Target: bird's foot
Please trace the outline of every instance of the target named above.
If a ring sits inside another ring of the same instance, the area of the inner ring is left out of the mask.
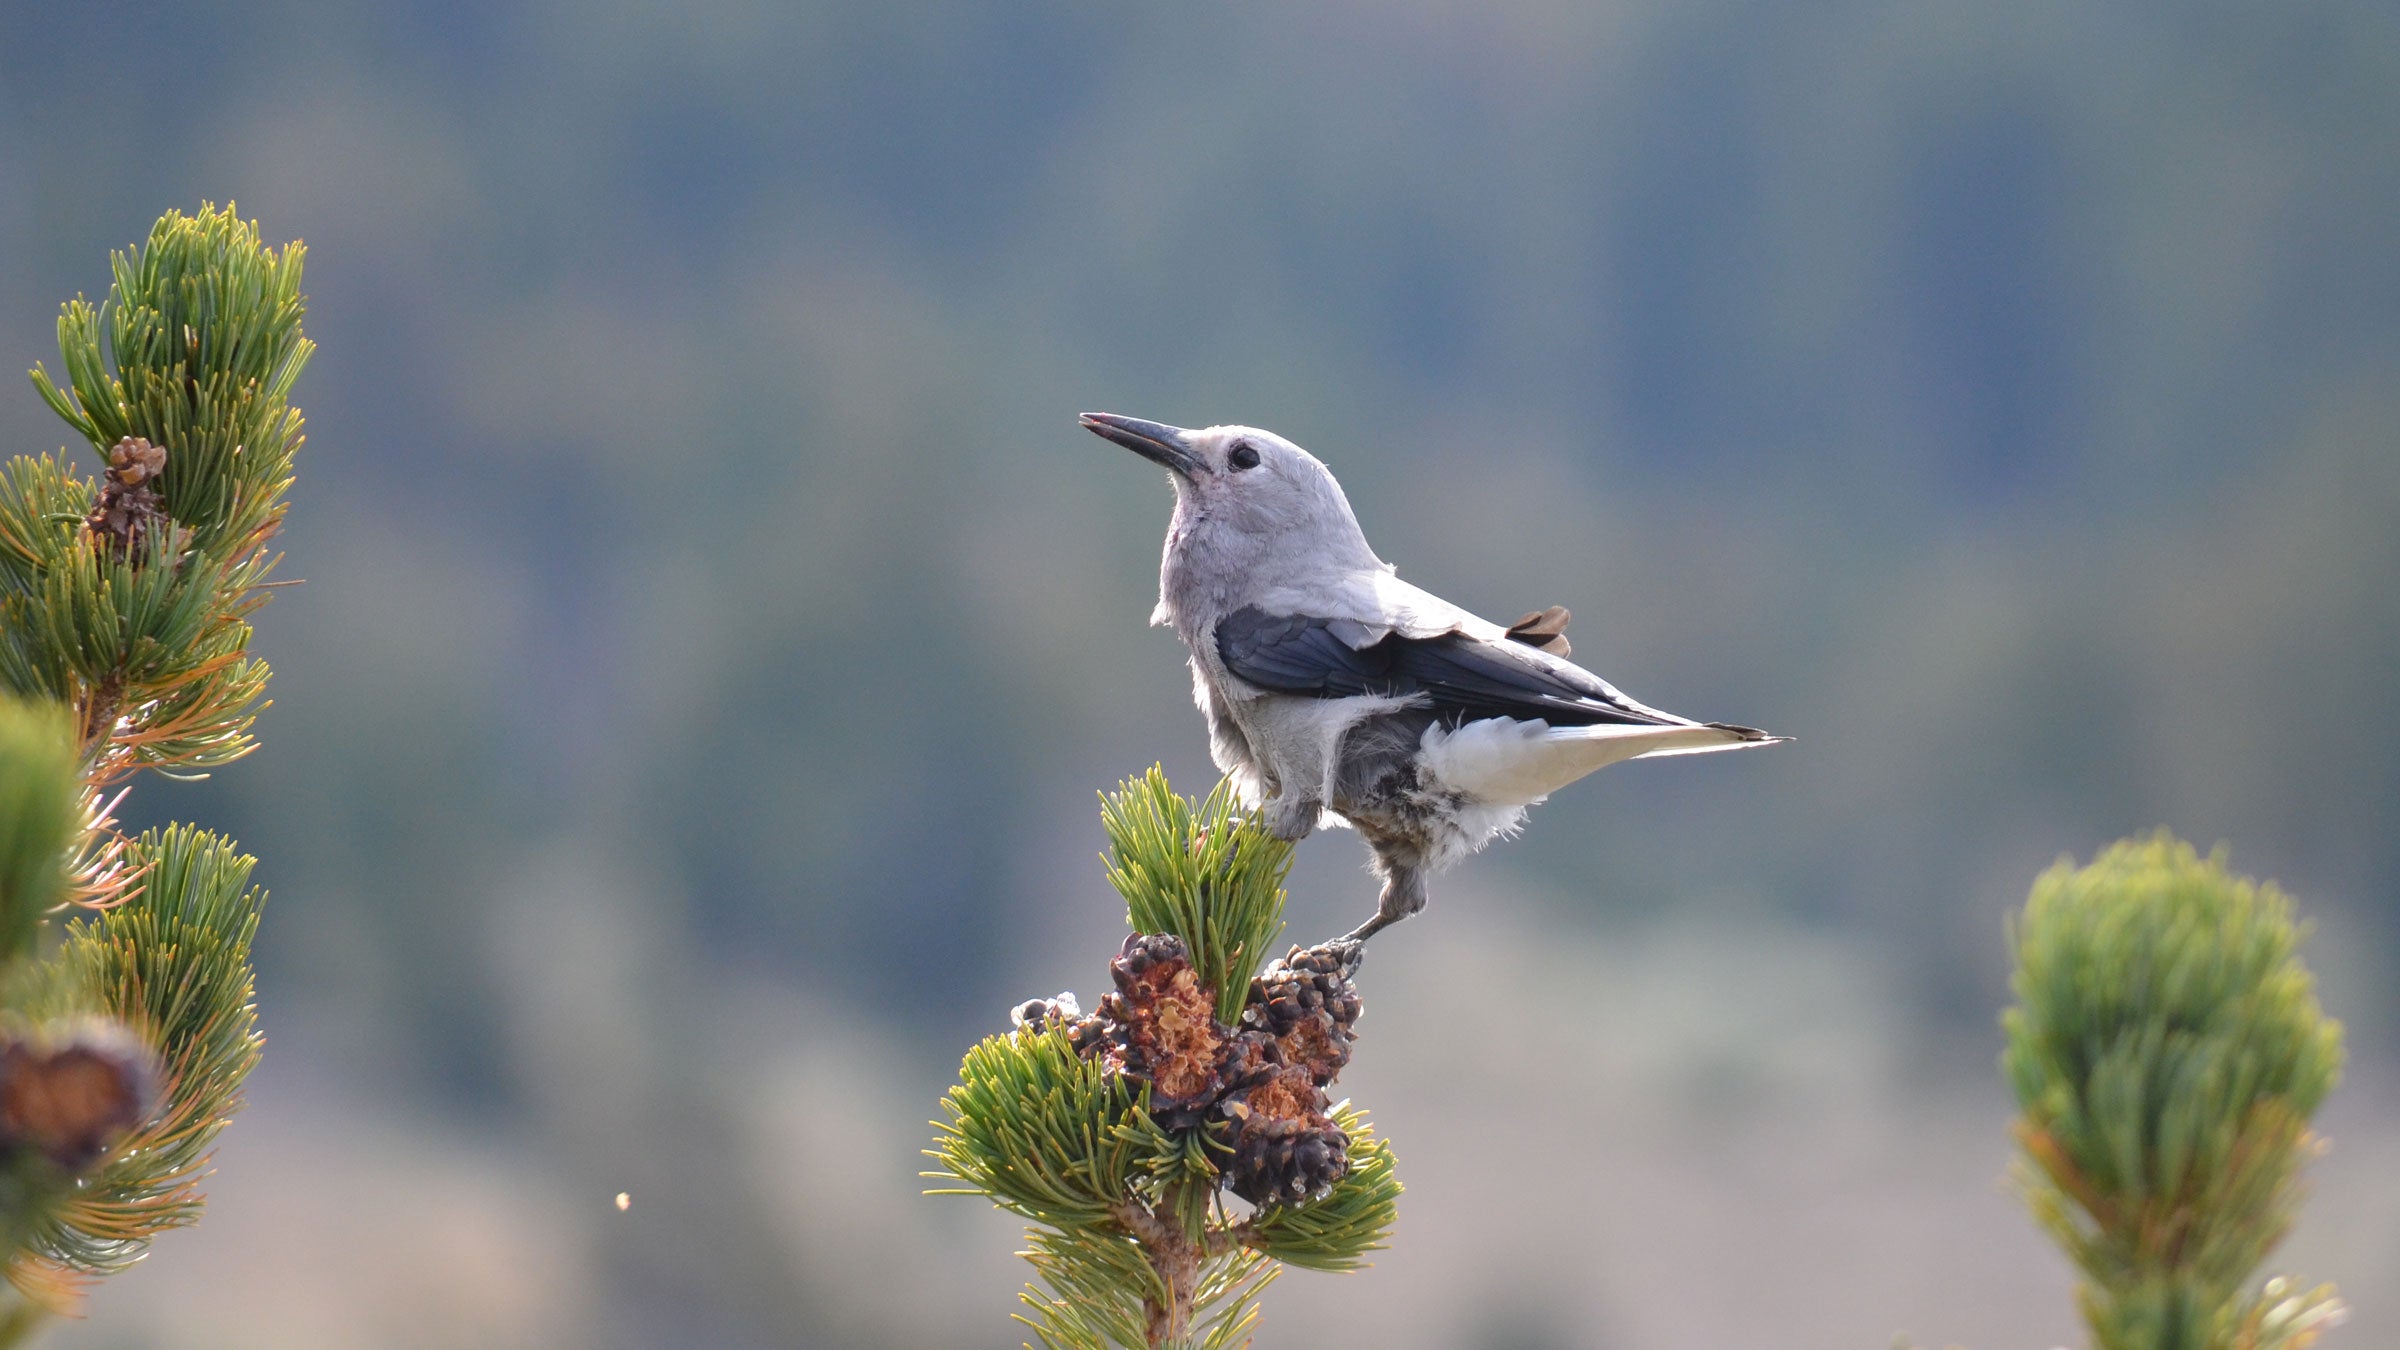
[[[1364,942],[1346,936],[1320,944],[1320,949],[1328,953],[1347,967],[1353,967],[1364,961]]]

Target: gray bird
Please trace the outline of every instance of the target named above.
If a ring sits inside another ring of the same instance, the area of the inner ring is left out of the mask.
[[[1170,470],[1175,496],[1153,624],[1171,624],[1189,649],[1196,701],[1207,720],[1213,759],[1278,838],[1297,841],[1321,823],[1353,825],[1367,842],[1382,886],[1377,914],[1347,937],[1359,941],[1424,907],[1428,877],[1521,825],[1526,809],[1567,784],[1616,761],[1754,747],[1785,740],[1745,727],[1692,721],[1640,704],[1566,658],[1564,609],[1542,611],[1503,628],[1402,580],[1370,548],[1340,487],[1322,461],[1274,433],[1240,425],[1187,430],[1122,415],[1086,413],[1080,425]]]

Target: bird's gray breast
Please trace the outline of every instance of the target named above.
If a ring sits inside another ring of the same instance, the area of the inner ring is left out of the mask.
[[[1203,655],[1204,647],[1193,646],[1191,658],[1195,702],[1203,714],[1208,730],[1212,760],[1221,771],[1233,777],[1246,796],[1256,801],[1273,790],[1274,777],[1271,766],[1262,762],[1235,711],[1235,701]]]

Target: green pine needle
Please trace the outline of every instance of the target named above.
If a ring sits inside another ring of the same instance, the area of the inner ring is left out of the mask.
[[[1218,1020],[1231,1024],[1239,1017],[1252,976],[1270,956],[1283,927],[1284,881],[1292,862],[1292,845],[1272,837],[1254,817],[1238,810],[1230,784],[1224,781],[1199,805],[1175,793],[1160,767],[1154,765],[1143,777],[1124,781],[1116,792],[1103,795],[1102,820],[1111,848],[1104,856],[1109,880],[1127,902],[1129,923],[1137,933],[1171,933],[1184,940],[1199,978],[1216,991]]]
[[[112,256],[115,282],[98,308],[79,299],[65,306],[59,326],[65,389],[37,365],[32,379],[43,396],[103,457],[124,436],[141,436],[165,452],[164,471],[154,484],[166,514],[139,534],[148,544],[124,550],[99,546],[84,521],[101,489],[51,457],[14,459],[0,479],[0,688],[74,708],[85,740],[102,739],[108,782],[142,767],[201,772],[245,755],[269,671],[248,653],[249,625],[277,559],[265,546],[280,526],[303,427],[287,398],[313,346],[302,335],[301,246],[272,250],[233,211],[204,206],[197,216],[168,212],[141,248]]]
[[[1263,1254],[1238,1247],[1212,1259],[1204,1269],[1195,1299],[1196,1321],[1191,1340],[1198,1350],[1226,1350],[1230,1347],[1247,1346],[1259,1319],[1258,1297],[1281,1273],[1279,1265]]]
[[[1026,1310],[1014,1318],[1031,1329],[1045,1350],[1107,1350],[1111,1347],[1146,1348],[1144,1296],[1164,1292],[1139,1246],[1127,1235],[1070,1234],[1034,1229],[1028,1233],[1029,1250],[1022,1253],[1037,1272],[1040,1283],[1029,1284],[1019,1296]]]
[[[33,379],[45,401],[103,456],[123,437],[139,436],[170,451],[160,490],[174,519],[201,532],[205,547],[221,541],[239,552],[255,546],[281,517],[294,454],[302,439],[302,418],[287,400],[314,347],[300,332],[306,303],[299,289],[305,249],[295,242],[279,252],[264,246],[257,225],[240,220],[235,209],[204,205],[195,217],[171,211],[158,221],[144,247],[111,255],[114,278],[108,297],[97,308],[78,298],[63,308],[58,327],[66,390],[37,365]]]
[[[177,825],[144,833],[127,848],[129,862],[145,871],[140,892],[122,905],[70,923],[59,959],[68,981],[57,987],[58,1015],[97,1003],[97,1009],[133,1027],[156,1048],[165,1070],[167,1100],[162,1110],[36,1229],[31,1245],[43,1257],[71,1271],[108,1274],[138,1259],[158,1232],[196,1222],[203,1204],[198,1187],[216,1138],[242,1104],[242,1084],[260,1056],[249,954],[265,893],[248,884],[254,860],[208,831]]]
[[[1166,1293],[1156,1273],[1130,1238],[1089,1239],[1034,1230],[1029,1235],[1030,1250],[1023,1254],[1039,1273],[1042,1283],[1030,1285],[1019,1295],[1026,1310],[1015,1315],[1047,1350],[1149,1350],[1145,1296],[1164,1299]],[[1195,1292],[1193,1325],[1176,1350],[1218,1350],[1247,1345],[1259,1321],[1258,1297],[1281,1271],[1275,1262],[1260,1253],[1234,1246],[1205,1261]]]
[[[28,592],[81,539],[83,522],[92,505],[95,487],[92,481],[76,477],[65,462],[46,456],[10,459],[0,480],[0,593]]]
[[[981,1194],[1026,1219],[1071,1233],[1113,1229],[1113,1212],[1176,1146],[1146,1113],[1147,1087],[1138,1092],[1098,1061],[1079,1059],[1063,1028],[1054,1026],[991,1037],[966,1052],[959,1081],[941,1101],[947,1120],[932,1122],[938,1133],[935,1148],[925,1151],[943,1167],[925,1175],[958,1181],[962,1186],[931,1191],[935,1194]]]

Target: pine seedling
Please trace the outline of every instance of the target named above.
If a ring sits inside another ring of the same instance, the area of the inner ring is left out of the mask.
[[[1390,1235],[1400,1190],[1390,1150],[1356,1109],[1325,1094],[1348,1059],[1361,1007],[1354,985],[1360,946],[1336,941],[1260,964],[1280,932],[1291,849],[1238,810],[1225,784],[1199,804],[1177,795],[1157,768],[1103,797],[1107,874],[1125,900],[1131,933],[1110,965],[1112,988],[1088,1017],[1071,993],[1019,1005],[1013,1031],[987,1038],[965,1055],[959,1084],[944,1096],[929,1176],[959,1183],[933,1193],[982,1195],[1030,1223],[1026,1257],[1036,1270],[1018,1317],[1046,1350],[1206,1350],[1247,1344],[1258,1323],[1257,1295],[1288,1265],[1333,1272],[1356,1270]]]
[[[2300,1170],[2317,1149],[2308,1121],[2340,1074],[2341,1026],[2321,1013],[2311,977],[2296,955],[2304,933],[2279,889],[2229,874],[2222,849],[2206,858],[2164,833],[2114,845],[2081,870],[2063,860],[2038,880],[2013,934],[2017,1004],[2005,1014],[2004,1070],[2019,1099],[2017,1184],[2040,1225],[2064,1248],[2082,1275],[2078,1301],[2097,1350],[2301,1350],[2341,1315],[2331,1286],[2304,1289],[2281,1277],[2253,1286],[2253,1275],[2292,1224],[2301,1195]]]
[[[288,396],[313,347],[301,333],[301,247],[273,250],[232,210],[204,205],[197,215],[168,212],[143,245],[112,256],[113,284],[102,303],[68,302],[58,323],[64,386],[37,365],[32,378],[43,399],[91,446],[98,473],[85,477],[72,454],[15,458],[0,471],[0,1263],[20,1299],[0,1309],[0,1347],[20,1343],[49,1312],[73,1309],[87,1284],[138,1259],[160,1232],[195,1221],[210,1152],[260,1054],[249,955],[264,894],[249,883],[254,861],[214,834],[183,824],[125,839],[112,818],[125,781],[143,769],[197,775],[248,754],[269,671],[249,650],[250,617],[263,602],[303,422]]]

